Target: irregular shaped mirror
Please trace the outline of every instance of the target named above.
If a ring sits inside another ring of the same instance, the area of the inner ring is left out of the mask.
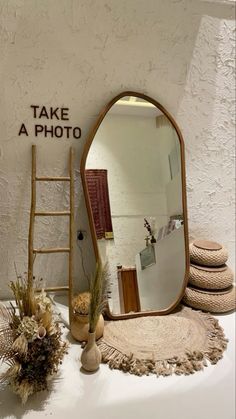
[[[81,163],[81,171],[96,256],[101,255],[102,260],[107,260],[109,272],[111,297],[109,301],[108,315],[112,318],[118,318],[170,312],[182,298],[188,275],[188,232],[187,227],[184,152],[184,144],[179,128],[168,112],[156,101],[144,95],[132,92],[126,92],[113,99],[100,116],[86,144]]]

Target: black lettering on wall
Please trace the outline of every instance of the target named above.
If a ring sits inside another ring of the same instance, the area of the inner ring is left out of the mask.
[[[80,127],[74,127],[73,130],[73,137],[77,139],[81,137],[81,131]],[[77,131],[77,135],[76,133]]]
[[[44,128],[43,125],[35,125],[35,135],[37,138],[38,134],[38,133],[42,132]]]
[[[68,139],[73,138],[77,139],[81,138],[81,128],[77,126],[75,127],[70,126],[50,125],[34,124],[34,133],[35,137],[39,137],[49,138],[47,137],[56,138],[66,138]],[[29,105],[33,112],[33,118],[38,119],[45,118],[49,120],[65,121],[69,121],[69,108],[65,107],[56,107],[40,105]],[[18,136],[24,135],[29,136],[28,132],[24,123],[22,123],[19,131]]]
[[[26,134],[24,135],[28,136],[28,133],[24,123],[22,123],[22,124],[19,131],[18,136],[23,135],[21,134]]]

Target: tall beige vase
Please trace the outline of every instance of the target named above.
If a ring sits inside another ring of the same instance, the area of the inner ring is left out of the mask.
[[[102,359],[101,353],[96,343],[96,338],[95,333],[89,333],[87,343],[82,353],[81,358],[81,362],[83,369],[89,372],[94,372],[98,369]]]

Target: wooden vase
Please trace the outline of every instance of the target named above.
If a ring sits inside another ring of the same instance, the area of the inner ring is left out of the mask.
[[[96,343],[96,336],[95,332],[93,333],[89,333],[88,336],[88,340],[86,345],[82,353],[81,358],[81,362],[83,369],[89,372],[94,372],[98,369],[102,359],[101,353]]]
[[[89,316],[87,315],[81,315],[73,314],[72,320],[71,323],[71,333],[74,339],[75,339],[81,342],[88,341],[89,329]],[[102,337],[104,329],[104,319],[102,315],[101,313],[96,328],[96,340]]]

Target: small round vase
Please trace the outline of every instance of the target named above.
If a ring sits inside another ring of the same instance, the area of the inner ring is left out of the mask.
[[[89,316],[87,315],[79,315],[73,314],[72,320],[71,323],[71,333],[74,339],[79,340],[77,341],[83,342],[88,340],[89,330]],[[104,329],[104,319],[102,315],[101,313],[96,328],[96,340],[102,337]]]
[[[86,345],[82,353],[81,358],[81,362],[83,369],[89,372],[94,372],[98,369],[101,362],[102,358],[101,352],[96,343],[96,338],[95,333],[89,333],[88,336],[88,340]]]

